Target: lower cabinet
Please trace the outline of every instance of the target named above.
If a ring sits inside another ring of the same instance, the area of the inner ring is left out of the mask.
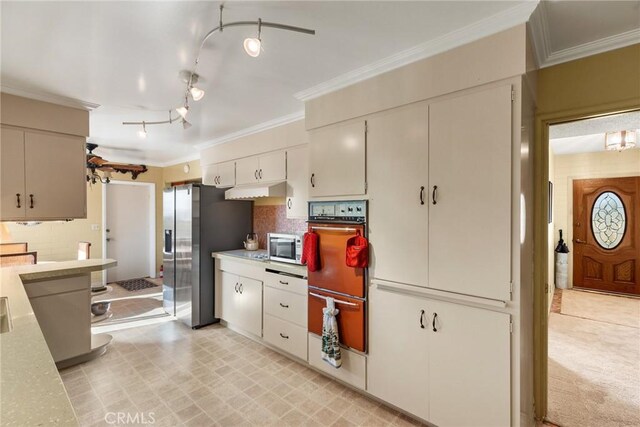
[[[510,316],[504,313],[400,293],[394,290],[373,285],[370,289],[369,348],[367,367],[368,391],[372,394],[441,427],[454,426],[509,426],[511,421],[510,376]]]
[[[265,313],[264,318],[264,338],[268,343],[285,351],[303,360],[307,361],[307,330],[306,328]]]
[[[220,315],[222,319],[226,321],[230,324],[254,335],[262,337],[262,283],[263,282],[223,271],[220,274],[221,279],[222,307]]]

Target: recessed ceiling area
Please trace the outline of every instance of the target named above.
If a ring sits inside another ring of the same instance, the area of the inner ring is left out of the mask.
[[[610,132],[624,130],[636,130],[637,135],[636,138],[640,137],[640,110],[630,112],[576,121],[550,126],[549,131],[550,146],[555,155],[562,155],[605,151],[605,133]],[[640,149],[637,147],[633,149]]]
[[[88,2],[1,2],[1,83],[3,91],[53,102],[100,105],[91,112],[91,141],[100,145],[95,152],[112,160],[163,166],[198,157],[199,148],[252,129],[302,118],[304,107],[302,98],[361,79],[497,32],[526,21],[537,6],[537,1],[516,0],[512,1],[259,1],[225,2],[223,22],[262,19],[316,30],[315,36],[263,28],[262,35],[263,52],[256,59],[248,56],[241,45],[246,37],[255,37],[257,28],[235,27],[213,35],[206,44],[200,56],[198,87],[207,91],[202,101],[190,103],[189,122],[194,125],[185,131],[180,124],[148,126],[146,140],[137,137],[138,127],[121,125],[125,121],[162,121],[168,119],[170,110],[182,105],[185,87],[179,76],[180,70],[192,70],[202,37],[219,23],[219,2],[193,1],[133,2],[94,1]],[[556,3],[568,3],[557,12],[561,14],[590,2],[553,2],[546,11],[554,49],[589,41],[584,37],[607,37],[640,25],[630,14],[629,4],[638,2],[602,2],[615,5],[616,12],[601,12],[596,32],[572,24],[565,32],[556,31],[556,26],[568,26],[564,21],[550,18],[556,13]]]

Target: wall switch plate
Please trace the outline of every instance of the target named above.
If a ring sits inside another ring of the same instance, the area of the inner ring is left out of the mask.
[[[99,231],[100,228],[98,224],[91,224],[91,230],[94,231]]]

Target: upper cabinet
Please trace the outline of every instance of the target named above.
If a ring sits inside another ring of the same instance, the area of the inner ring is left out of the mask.
[[[428,103],[423,102],[383,112],[367,118],[367,144],[368,168],[371,172],[368,179],[369,209],[369,237],[372,247],[370,274],[374,278],[423,286],[427,285],[427,267],[428,207],[426,189],[428,185]]]
[[[3,127],[1,131],[0,149],[2,205],[0,213],[2,221],[43,220],[86,218],[85,138],[59,134],[22,130]],[[55,159],[55,179],[46,179],[49,171],[52,159]]]
[[[283,181],[287,178],[286,171],[286,155],[285,151],[277,151],[275,152],[240,159],[236,161],[236,185],[256,184],[254,183]]]
[[[511,211],[512,95],[511,84],[473,92],[431,104],[429,108],[429,281],[428,287],[464,294],[500,300],[510,300],[511,265]]]
[[[234,160],[233,161],[225,162],[216,164],[208,165],[203,168],[203,183],[206,185],[210,185],[218,187],[233,187],[236,183],[236,169]]]
[[[328,126],[310,132],[310,141],[309,145],[310,153],[309,160],[310,164],[309,177],[309,195],[313,197],[336,196],[354,196],[366,194],[365,156],[366,150],[366,121],[359,119]]]
[[[286,206],[286,212],[287,218],[306,219],[308,215],[308,209],[307,205],[308,199],[309,158],[309,149],[307,145],[287,150],[287,183]]]

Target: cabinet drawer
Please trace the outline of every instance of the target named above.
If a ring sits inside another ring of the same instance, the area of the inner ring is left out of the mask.
[[[360,389],[365,389],[366,373],[366,357],[362,355],[341,347],[341,358],[342,364],[339,369],[334,368],[322,359],[321,352],[321,338],[314,334],[309,334],[308,338],[309,356],[309,364],[318,369],[342,381]]]
[[[272,316],[268,314],[264,314],[264,339],[269,343],[303,360],[307,360],[307,329]]]
[[[216,263],[217,268],[223,271],[245,277],[251,278],[256,280],[263,281],[264,270],[264,266],[250,262],[242,262],[231,260],[227,258],[220,258],[219,263]]]
[[[307,324],[307,298],[303,295],[268,287],[264,288],[264,307],[265,313],[275,316],[279,318],[306,328]]]
[[[264,277],[265,285],[270,287],[289,291],[298,294],[307,296],[307,280],[299,278],[286,275],[267,272],[265,272]]]

